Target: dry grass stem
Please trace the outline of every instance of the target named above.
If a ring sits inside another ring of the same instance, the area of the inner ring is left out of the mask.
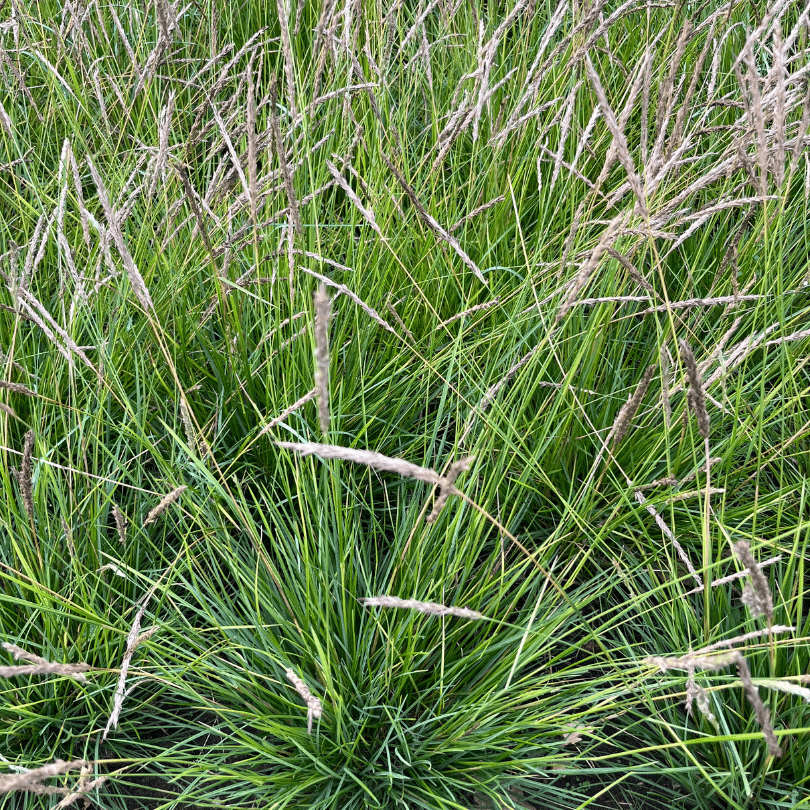
[[[656,369],[655,365],[649,365],[636,389],[619,411],[615,419],[611,432],[613,436],[612,450],[616,448],[626,436],[633,418],[638,410],[649,386]]]
[[[51,662],[44,658],[29,652],[11,643],[4,642],[1,646],[7,651],[12,654],[15,660],[24,660],[30,662],[29,665],[17,666],[0,666],[0,677],[11,677],[35,674],[39,675],[52,674],[65,676],[81,682],[87,682],[87,679],[83,673],[91,669],[87,663],[70,664]]]
[[[409,609],[430,615],[445,616],[450,616],[475,620],[487,618],[482,613],[470,609],[444,605],[431,602],[425,602],[412,599],[408,600],[392,596],[383,595],[378,597],[368,597],[360,599],[365,607],[380,606],[378,607]]]
[[[143,524],[144,528],[152,523],[173,503],[178,500],[181,494],[189,487],[182,485],[169,493],[163,497],[156,507],[149,512],[146,519]]]
[[[53,763],[18,774],[0,774],[0,794],[8,793],[16,791],[31,792],[41,794],[58,794],[69,793],[68,789],[49,787],[41,784],[42,781],[65,773],[72,770],[78,770],[89,765],[85,760],[76,760],[68,762],[58,759]]]
[[[706,407],[706,394],[694,356],[690,346],[685,340],[680,340],[680,352],[685,366],[689,388],[689,403],[696,416],[700,434],[706,441],[709,437],[709,417]]]
[[[451,494],[455,492],[454,484],[458,476],[470,467],[475,458],[474,456],[469,456],[452,463],[441,485],[439,494],[435,502],[433,509],[426,519],[427,523],[431,524],[435,522]]]
[[[740,540],[733,547],[733,551],[740,561],[746,566],[750,579],[750,584],[746,585],[742,594],[742,601],[748,608],[754,618],[764,615],[769,625],[773,619],[773,607],[772,598],[767,580],[762,573],[750,550],[750,543],[745,540]]]
[[[290,667],[285,674],[288,680],[292,683],[299,695],[303,698],[306,703],[308,708],[307,717],[307,733],[311,734],[312,730],[313,720],[322,717],[322,702],[312,694],[307,686],[299,676]]]
[[[330,416],[329,411],[329,324],[331,312],[331,300],[326,292],[326,287],[322,282],[318,287],[314,297],[315,317],[315,335],[316,347],[314,376],[318,407],[320,428],[324,437],[328,436]]]

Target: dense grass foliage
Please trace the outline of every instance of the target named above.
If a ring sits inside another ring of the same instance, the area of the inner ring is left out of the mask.
[[[131,808],[407,809],[516,808],[793,808],[810,806],[810,699],[807,608],[810,476],[808,200],[808,13],[804,3],[560,0],[373,2],[13,2],[0,5],[0,484],[0,806]]]

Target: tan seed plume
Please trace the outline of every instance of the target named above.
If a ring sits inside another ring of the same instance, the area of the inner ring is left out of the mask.
[[[630,186],[636,198],[640,214],[645,220],[649,217],[641,181],[630,154],[626,137],[609,104],[604,90],[590,58],[586,54],[585,61],[586,69],[590,80],[596,94],[600,109],[610,130],[616,144],[618,157],[627,174]]]
[[[8,390],[14,393],[18,393],[27,396],[36,396],[35,392],[24,385],[0,380],[0,389]]]
[[[380,153],[381,157],[397,180],[424,222],[442,239],[449,244],[465,264],[485,286],[489,286],[488,281],[476,264],[463,249],[457,239],[444,228],[440,224],[434,217],[429,214],[420,201],[414,190],[407,182],[404,177],[384,153]]]
[[[426,522],[430,524],[435,522],[449,497],[455,490],[454,483],[458,476],[470,467],[475,458],[474,456],[467,456],[452,464],[441,485],[439,494],[435,502],[433,510],[426,519]]]
[[[296,452],[303,456],[315,455],[321,458],[342,460],[364,465],[383,471],[396,473],[402,476],[417,479],[440,487],[446,480],[434,470],[416,465],[402,459],[389,457],[376,452],[325,444],[305,443],[275,442],[276,446]]]
[[[632,421],[648,389],[656,369],[655,365],[649,365],[646,370],[634,393],[630,396],[617,415],[612,429],[613,437],[612,449],[616,448],[626,436]]]
[[[295,229],[296,234],[300,236],[303,231],[298,201],[294,189],[292,171],[287,161],[286,152],[282,137],[277,109],[276,88],[274,79],[270,87],[270,123],[276,151],[287,197],[290,217]],[[295,113],[293,108],[292,113],[294,118]]]
[[[42,781],[65,773],[71,770],[78,770],[89,765],[85,760],[76,760],[68,762],[57,759],[55,762],[23,773],[7,774],[0,775],[0,794],[8,793],[16,791],[31,792],[39,794],[55,794],[66,793],[66,789],[49,787],[41,784]]]
[[[674,669],[693,672],[697,669],[716,671],[732,664],[736,664],[746,697],[751,705],[768,747],[768,753],[772,756],[779,757],[782,753],[778,743],[768,709],[764,704],[753,681],[745,658],[739,650],[735,649],[718,655],[709,655],[702,651],[692,652],[682,657],[670,658],[654,656],[646,658],[645,662],[659,667],[662,672]]]
[[[311,734],[313,722],[314,719],[319,719],[322,715],[322,702],[312,694],[307,686],[299,676],[290,667],[285,674],[287,678],[293,685],[298,693],[304,700],[308,706],[307,721],[308,719],[307,733]]]
[[[764,615],[769,624],[773,621],[773,602],[768,583],[750,549],[750,543],[745,540],[740,540],[734,545],[733,550],[735,554],[746,567],[750,578],[750,584],[746,585],[743,591],[742,598],[743,603],[747,606],[754,618]]]
[[[125,544],[126,540],[126,518],[119,506],[114,503],[112,509],[120,544]]]
[[[330,416],[329,411],[329,324],[331,312],[331,300],[327,294],[325,285],[321,282],[314,296],[315,318],[316,359],[314,376],[321,432],[324,437],[328,437]]]
[[[576,302],[591,276],[598,266],[602,257],[618,236],[619,231],[624,222],[624,214],[619,214],[611,220],[588,259],[582,265],[569,290],[568,295],[555,316],[555,325],[559,323],[568,313]],[[565,253],[569,252],[566,247]]]
[[[143,524],[143,528],[154,522],[171,504],[178,500],[180,496],[188,487],[184,485],[175,489],[163,497],[156,507],[149,512],[146,519]]]
[[[360,599],[365,607],[379,606],[380,607],[409,609],[431,615],[448,616],[477,620],[487,618],[482,614],[471,609],[452,606],[447,606],[437,603],[403,599],[393,596],[384,595],[377,597],[367,597]]]
[[[181,396],[180,403],[180,412],[188,445],[190,449],[195,455],[199,455],[199,449],[196,432],[185,398]]]
[[[139,302],[145,311],[153,310],[152,300],[143,278],[137,268],[124,240],[123,235],[100,174],[88,155],[87,163],[94,181],[97,188],[99,200],[104,211],[113,240],[120,254],[132,288]]]
[[[685,340],[680,340],[681,356],[685,365],[689,388],[689,402],[695,413],[700,434],[705,439],[709,439],[709,417],[706,407],[706,395],[698,368],[691,348]]]
[[[149,638],[155,631],[154,629],[141,634],[140,629],[143,616],[147,606],[157,586],[156,582],[142,600],[139,608],[135,616],[126,640],[126,647],[119,671],[119,677],[114,697],[113,708],[102,735],[102,740],[106,740],[110,730],[117,728],[119,718],[127,692],[126,683],[128,672],[134,652],[138,645]]]
[[[382,231],[377,223],[372,209],[365,206],[350,186],[336,166],[326,159],[326,165],[335,180],[361,215],[378,235],[382,238]]]
[[[83,673],[91,668],[87,663],[69,664],[50,661],[40,656],[31,653],[11,643],[4,643],[0,645],[8,652],[12,654],[15,660],[23,660],[28,661],[29,665],[15,666],[0,666],[0,677],[6,678],[33,674],[42,675],[52,674],[65,676],[81,682],[88,682]]]
[[[317,390],[313,388],[298,400],[269,422],[260,432],[258,436],[264,435],[305,404],[317,396]]]

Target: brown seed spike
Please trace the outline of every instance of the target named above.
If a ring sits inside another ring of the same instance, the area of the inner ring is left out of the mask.
[[[143,526],[143,528],[154,522],[171,504],[175,502],[188,487],[184,485],[175,489],[163,497],[156,507],[149,512]]]
[[[614,436],[612,447],[615,449],[621,442],[628,432],[631,423],[646,393],[656,369],[655,365],[650,365],[646,370],[634,393],[630,397],[620,410],[614,422],[613,431]]]
[[[743,592],[742,601],[749,609],[753,618],[764,614],[769,624],[773,619],[773,602],[768,583],[750,549],[750,543],[745,540],[740,540],[734,545],[733,550],[735,554],[746,567],[750,578],[750,585],[746,586]]]
[[[706,395],[692,350],[685,340],[680,341],[681,356],[685,365],[689,388],[689,403],[695,413],[700,433],[704,439],[709,439],[709,417],[706,407]]]

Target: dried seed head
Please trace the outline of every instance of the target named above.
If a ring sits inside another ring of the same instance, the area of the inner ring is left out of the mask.
[[[145,527],[152,523],[173,503],[178,500],[180,496],[188,487],[184,485],[175,489],[163,497],[157,506],[152,509],[148,514],[143,526]]]
[[[52,674],[65,676],[81,682],[88,681],[83,673],[89,670],[90,666],[85,663],[74,664],[54,663],[45,658],[28,652],[22,648],[10,643],[4,643],[0,645],[7,651],[12,654],[15,660],[23,660],[28,661],[30,665],[18,666],[0,666],[0,677],[11,677],[36,674]]]
[[[195,455],[199,455],[199,448],[196,433],[185,398],[181,396],[180,403],[180,412],[188,445],[190,449]]]
[[[430,615],[447,616],[477,620],[487,618],[482,614],[471,609],[444,605],[436,603],[402,599],[392,596],[385,595],[377,597],[368,597],[360,599],[365,607],[379,606],[381,607],[410,609]]]
[[[28,396],[36,396],[35,392],[23,385],[0,380],[0,389],[8,390],[14,393],[17,393]]]
[[[120,544],[125,544],[126,540],[126,518],[118,505],[114,503],[113,506],[113,514],[116,526]]]
[[[108,222],[110,233],[121,257],[133,291],[144,310],[148,312],[154,308],[149,291],[125,243],[118,219],[113,209],[106,189],[99,173],[89,156],[87,162],[89,168],[98,192],[98,196]]]
[[[467,456],[451,464],[451,466],[440,487],[440,492],[435,502],[433,510],[426,519],[427,523],[434,523],[448,499],[450,495],[456,492],[454,484],[458,476],[470,467],[475,458],[474,456]]]
[[[441,486],[446,480],[432,469],[421,467],[399,458],[391,458],[375,452],[326,444],[306,443],[274,442],[278,447],[294,451],[303,456],[313,455],[326,459],[337,459],[365,465],[375,469],[397,473],[404,477],[414,478],[430,484]]]
[[[77,770],[89,764],[83,760],[76,760],[68,762],[58,759],[53,763],[21,773],[7,774],[0,775],[0,794],[16,791],[25,791],[42,794],[63,793],[65,789],[49,787],[41,784],[43,780],[66,773],[71,770]]]
[[[287,197],[290,215],[296,233],[300,236],[303,232],[298,201],[294,189],[292,173],[286,158],[286,150],[283,142],[277,110],[276,89],[275,80],[272,79],[270,89],[270,117],[271,129],[281,172]],[[296,113],[294,107],[290,106],[290,111],[294,119]],[[292,80],[288,79],[288,89],[293,90],[290,86]]]
[[[705,439],[709,439],[709,417],[706,407],[706,395],[692,350],[685,340],[680,341],[681,356],[685,365],[689,388],[688,398],[690,407],[694,410],[696,417],[700,434]]]
[[[308,707],[308,712],[307,717],[308,721],[307,732],[311,735],[313,720],[322,717],[322,706],[321,701],[312,694],[304,682],[298,677],[294,671],[290,668],[285,673],[286,677],[293,685],[298,693],[305,701]]]
[[[325,284],[321,283],[314,295],[315,317],[316,362],[314,375],[321,431],[324,437],[328,437],[330,416],[329,413],[329,323],[331,311],[331,299],[327,296]]]
[[[627,402],[623,405],[614,421],[612,432],[614,436],[612,448],[615,449],[627,434],[631,423],[646,393],[655,372],[655,365],[649,365],[646,370],[634,393],[628,398]]]
[[[735,554],[746,567],[751,581],[743,590],[742,601],[749,609],[753,617],[764,615],[769,623],[773,620],[773,607],[771,593],[767,582],[750,550],[750,542],[741,539],[734,545],[733,550]]]
[[[674,669],[693,673],[697,669],[717,671],[731,664],[736,665],[747,698],[754,711],[756,719],[766,740],[769,755],[779,757],[782,753],[775,734],[769,711],[764,705],[753,682],[746,660],[740,651],[735,649],[718,655],[707,655],[708,650],[691,652],[684,656],[671,658],[653,656],[646,658],[645,662],[659,667],[662,672]]]
[[[555,326],[563,319],[571,309],[593,273],[597,268],[602,257],[618,236],[619,229],[624,224],[624,215],[620,214],[611,220],[588,259],[582,265],[570,287],[568,295],[560,307],[555,317]],[[567,249],[563,252],[567,254]]]

